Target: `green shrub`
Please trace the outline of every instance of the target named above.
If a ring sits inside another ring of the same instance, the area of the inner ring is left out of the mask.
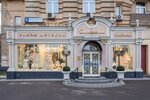
[[[70,67],[68,66],[64,66],[63,69],[63,71],[70,71]]]
[[[114,69],[116,69],[118,67],[114,65],[113,68]]]
[[[122,66],[117,66],[117,69],[115,70],[120,71],[125,71],[125,68]]]

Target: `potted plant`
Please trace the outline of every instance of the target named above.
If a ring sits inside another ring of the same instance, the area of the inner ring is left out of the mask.
[[[123,66],[119,65],[119,67],[118,65],[116,69],[117,73],[118,79],[123,79],[124,78],[125,68]]]
[[[64,80],[69,80],[70,78],[70,70],[71,70],[69,66],[64,66],[63,69]]]

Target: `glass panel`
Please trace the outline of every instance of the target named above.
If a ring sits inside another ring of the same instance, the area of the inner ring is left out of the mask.
[[[146,10],[145,3],[143,2],[137,2],[136,5],[136,13],[143,14],[145,13],[145,8]]]
[[[18,47],[18,70],[62,70],[62,65],[63,67],[65,62],[64,60],[64,56],[62,56],[62,52],[64,48],[64,46],[62,45],[55,45],[45,44],[47,45],[43,44],[19,44]]]
[[[134,57],[133,53],[134,55],[133,49],[134,51],[133,45],[117,45],[113,47],[113,66],[118,66],[119,64],[125,67],[125,69],[132,69],[133,67],[133,55]]]
[[[15,24],[17,25],[21,25],[21,17],[19,16],[15,16]]]
[[[98,54],[92,54],[92,74],[98,74]]]
[[[90,74],[90,54],[84,54],[84,74]]]
[[[90,3],[90,13],[95,13],[95,1],[91,2]]]
[[[122,6],[118,5],[116,7],[116,16],[120,15],[121,13],[121,7]]]
[[[83,8],[83,13],[87,13],[88,11],[88,2],[86,1],[84,1],[82,5],[83,5],[82,10]]]
[[[83,50],[85,52],[92,52],[90,51],[95,52],[99,52],[99,50],[97,46],[93,44],[89,44],[85,46]]]
[[[58,13],[59,7],[58,5],[58,1],[54,2],[54,8],[53,6],[54,10],[54,13]]]
[[[46,13],[52,13],[52,1],[51,0],[47,0],[46,5]]]

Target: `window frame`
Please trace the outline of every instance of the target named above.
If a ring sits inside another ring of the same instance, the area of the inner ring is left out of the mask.
[[[123,14],[122,13],[122,5],[120,4],[116,4],[115,12],[116,16]],[[118,9],[116,8],[119,8],[119,11],[117,11]],[[119,12],[118,14],[116,13]]]
[[[21,24],[21,16],[15,16],[15,24],[16,26],[20,26]]]
[[[136,2],[135,8],[136,14],[145,14],[146,12],[146,3],[145,2]],[[145,5],[143,6],[142,6],[143,3]],[[140,5],[139,5],[140,3],[142,5]],[[137,3],[138,3],[139,3],[138,5]]]
[[[82,12],[85,13],[95,13],[96,11],[95,0],[82,0]],[[87,6],[85,6],[85,3],[87,3]],[[92,4],[93,2],[93,6],[91,6]],[[92,9],[92,7],[93,7],[93,8]],[[92,12],[92,10],[93,10],[93,11]]]
[[[59,13],[59,0],[46,0],[46,13]],[[49,7],[50,7],[50,8],[49,9]],[[58,8],[55,8],[56,7]]]

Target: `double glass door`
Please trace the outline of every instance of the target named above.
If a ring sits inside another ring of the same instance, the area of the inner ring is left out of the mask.
[[[97,52],[86,52],[88,53],[84,52],[83,55],[83,72],[84,70],[83,75],[86,76],[99,76],[100,75],[99,66],[100,68],[99,64],[100,66],[100,62],[99,53]]]

